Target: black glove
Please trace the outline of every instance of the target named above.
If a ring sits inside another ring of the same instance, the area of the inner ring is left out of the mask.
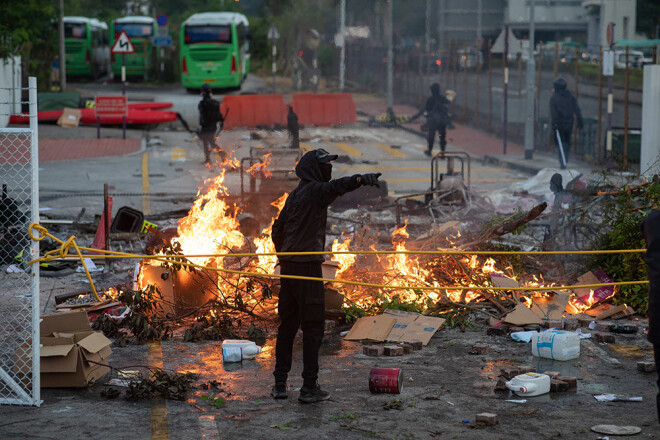
[[[363,185],[365,186],[367,185],[379,187],[379,184],[378,179],[381,175],[381,173],[368,173],[370,174],[365,174],[361,175],[361,180]]]

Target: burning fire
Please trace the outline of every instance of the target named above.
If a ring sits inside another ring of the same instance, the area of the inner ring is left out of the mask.
[[[331,261],[335,261],[339,263],[339,265],[335,275],[336,278],[341,278],[338,276],[346,271],[355,263],[357,256],[348,254],[333,254]],[[350,238],[346,238],[341,244],[338,239],[335,239],[332,246],[332,251],[335,252],[350,251]]]

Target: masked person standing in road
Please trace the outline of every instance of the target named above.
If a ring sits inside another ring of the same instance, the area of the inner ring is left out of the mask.
[[[200,130],[199,128],[199,135],[203,143],[205,158],[204,165],[210,164],[210,156],[211,150],[219,152],[223,162],[226,157],[226,153],[222,151],[215,141],[216,132],[218,128],[216,124],[220,123],[222,128],[224,119],[220,111],[220,103],[216,100],[212,98],[211,88],[208,84],[204,84],[201,88],[201,93],[202,99],[198,105]]]
[[[289,195],[282,210],[272,226],[272,239],[277,252],[321,252],[325,249],[327,208],[337,197],[354,190],[364,185],[378,186],[380,173],[349,176],[332,180],[332,161],[338,158],[321,148],[305,153],[294,170],[300,179],[298,186]],[[330,393],[321,389],[317,382],[319,367],[318,355],[324,332],[325,312],[323,282],[282,278],[278,306],[280,321],[276,344],[275,384],[270,393],[276,399],[287,398],[286,382],[291,368],[294,338],[300,327],[303,334],[303,385],[300,391],[299,401],[307,404],[329,399]],[[289,275],[322,278],[323,255],[279,256],[282,275]]]
[[[450,102],[445,96],[440,95],[440,87],[437,83],[433,83],[430,87],[432,95],[427,100],[425,110],[427,117],[427,144],[428,148],[425,154],[431,157],[436,131],[439,135],[440,150],[444,153],[446,145],[446,128],[449,121],[449,115],[448,106]]]
[[[552,135],[558,150],[559,160],[561,169],[566,169],[567,164],[571,147],[571,139],[573,128],[573,118],[575,114],[577,118],[578,129],[582,129],[583,125],[583,120],[580,109],[575,98],[567,89],[567,82],[562,78],[557,78],[553,84],[553,94],[550,100],[550,110],[552,129]]]

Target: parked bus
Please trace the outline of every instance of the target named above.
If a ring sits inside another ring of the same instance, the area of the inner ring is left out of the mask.
[[[66,62],[66,69],[67,75],[85,77],[96,79],[109,73],[110,65],[110,50],[107,24],[98,20],[85,17],[63,17],[64,27]]]
[[[117,54],[112,54],[112,70],[116,80],[121,77],[122,56],[125,57],[126,75],[129,76],[147,78],[151,69],[157,62],[156,58],[158,52],[152,44],[152,39],[156,34],[157,25],[155,19],[145,16],[126,16],[117,19],[112,22],[111,32],[113,37],[111,47],[119,36],[122,30],[126,32],[134,47],[135,53],[123,55]]]
[[[206,83],[213,88],[240,88],[249,71],[250,63],[249,43],[250,37],[248,20],[244,15],[237,13],[221,12],[195,13],[187,19],[181,27],[180,40],[181,76],[182,86],[190,90],[198,91],[201,86]]]

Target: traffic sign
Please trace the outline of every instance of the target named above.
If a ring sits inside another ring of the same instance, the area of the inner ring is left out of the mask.
[[[126,96],[97,96],[95,99],[95,113],[97,117],[104,116],[127,116],[127,101]]]
[[[168,22],[168,18],[167,15],[163,14],[159,14],[156,18],[157,24],[160,26],[166,26]]]
[[[604,50],[602,53],[602,72],[603,76],[614,76],[614,59],[615,61],[614,51],[608,50]]]
[[[157,31],[156,35],[159,36],[164,36],[169,35],[169,33],[168,26],[159,26],[157,29]]]
[[[273,23],[270,28],[268,32],[267,38],[271,40],[275,40],[279,38],[280,36],[278,31],[274,23]]]
[[[153,45],[157,47],[168,47],[172,45],[172,37],[168,35],[164,36],[158,36],[153,38]]]
[[[135,52],[134,47],[132,43],[125,30],[122,30],[117,39],[113,45],[111,49],[111,53],[116,54],[130,54]]]

